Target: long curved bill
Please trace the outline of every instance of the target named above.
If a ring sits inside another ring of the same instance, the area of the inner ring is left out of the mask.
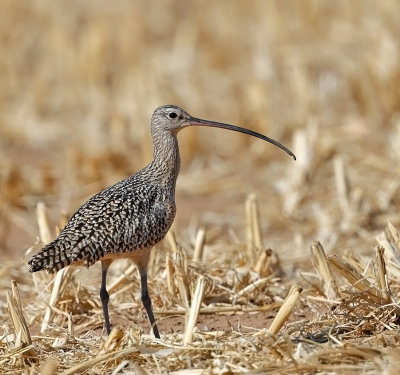
[[[254,131],[244,128],[228,124],[211,121],[201,119],[197,118],[191,117],[188,122],[193,126],[203,126],[220,128],[238,132],[250,135],[259,138],[276,146],[283,150],[288,154],[296,161],[296,155],[286,147],[277,141],[264,135]]]

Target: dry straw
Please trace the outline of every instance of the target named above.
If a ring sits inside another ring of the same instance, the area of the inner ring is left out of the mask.
[[[49,302],[43,320],[41,328],[41,333],[44,333],[48,327],[52,322],[54,314],[54,309],[60,296],[62,286],[66,278],[68,278],[71,268],[67,267],[58,271],[53,281],[53,286]],[[52,239],[51,233],[48,222],[46,207],[43,202],[39,202],[37,206],[37,218],[39,229],[41,243],[45,244],[49,243]]]
[[[269,335],[276,335],[280,330],[283,326],[289,317],[293,309],[297,303],[300,297],[302,290],[302,288],[294,284],[290,289],[288,294],[271,325],[268,330]]]
[[[34,363],[38,361],[37,354],[32,344],[32,341],[28,326],[25,319],[21,303],[20,296],[16,281],[12,279],[11,286],[11,293],[9,290],[7,293],[7,300],[9,315],[9,317],[13,325],[16,339],[15,340],[15,349],[21,349],[18,354],[22,356],[28,363]]]
[[[204,253],[204,247],[206,238],[205,237],[205,230],[202,228],[198,230],[196,238],[194,250],[193,255],[193,259],[192,257],[193,262],[201,262],[203,261]]]
[[[183,341],[184,345],[192,343],[193,335],[194,330],[197,323],[200,310],[203,300],[205,292],[206,286],[206,279],[202,276],[200,276],[197,281],[195,291],[192,299],[188,317],[186,320],[187,321],[185,329],[184,337]]]

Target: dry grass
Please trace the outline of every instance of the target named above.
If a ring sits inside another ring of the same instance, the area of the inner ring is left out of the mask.
[[[0,4],[0,250],[0,366],[0,374],[198,373],[343,374],[399,373],[400,224],[399,176],[400,144],[400,30],[398,2],[249,1],[243,2],[161,2],[151,8],[146,1],[72,1],[67,3],[45,0],[26,2],[6,0]],[[150,270],[150,291],[163,339],[153,340],[139,296],[139,284],[134,267],[122,261],[111,268],[109,284],[111,320],[115,328],[110,337],[102,336],[103,319],[99,299],[100,269],[68,269],[55,277],[28,274],[23,253],[37,241],[48,242],[80,204],[92,194],[143,167],[151,158],[152,147],[148,123],[155,106],[168,103],[178,104],[196,116],[237,124],[268,134],[293,149],[298,159],[295,163],[283,153],[255,139],[211,129],[188,129],[180,134],[182,169],[177,192],[178,216],[172,233],[154,250]]]

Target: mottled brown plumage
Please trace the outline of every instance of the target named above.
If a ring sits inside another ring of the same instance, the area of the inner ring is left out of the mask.
[[[160,338],[154,318],[147,289],[147,267],[151,248],[165,237],[174,219],[176,210],[175,201],[175,188],[180,166],[180,161],[177,134],[183,128],[189,126],[212,126],[242,132],[265,140],[281,148],[295,159],[294,154],[281,144],[261,134],[231,125],[213,122],[194,118],[177,106],[167,105],[156,109],[152,117],[151,128],[154,146],[154,159],[148,166],[124,180],[98,193],[81,206],[68,222],[57,239],[46,245],[29,262],[29,272],[44,270],[55,272],[66,266],[84,264],[88,267],[98,261],[102,262],[102,282],[100,292],[107,333],[111,333],[108,311],[108,293],[106,289],[106,277],[108,269],[113,260],[120,258],[130,258],[137,264],[141,279],[142,300],[147,312],[155,337]]]

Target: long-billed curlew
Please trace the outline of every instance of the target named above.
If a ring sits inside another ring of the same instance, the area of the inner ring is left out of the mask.
[[[176,211],[175,200],[175,188],[180,166],[180,161],[177,134],[180,130],[188,126],[206,126],[226,129],[244,133],[267,141],[282,149],[295,159],[295,154],[278,142],[254,131],[227,124],[204,120],[193,117],[179,107],[172,105],[164,105],[154,111],[151,121],[151,130],[154,147],[154,159],[145,168],[95,195],[79,208],[56,239],[42,248],[29,262],[29,271],[34,272],[46,269],[50,274],[67,266],[84,264],[88,267],[100,260],[102,268],[102,275],[100,293],[107,334],[111,333],[108,309],[109,295],[106,288],[106,278],[109,267],[115,259],[126,258],[132,259],[138,267],[141,279],[141,298],[156,338],[160,338],[153,314],[147,286],[147,269],[151,248],[165,237],[174,219]]]

